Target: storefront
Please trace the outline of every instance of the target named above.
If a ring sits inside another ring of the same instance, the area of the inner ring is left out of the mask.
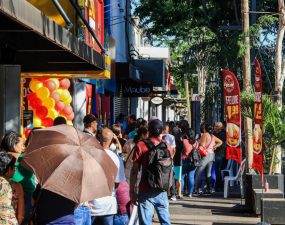
[[[0,136],[10,130],[21,131],[21,127],[42,126],[49,126],[54,118],[61,115],[67,118],[69,124],[73,123],[75,126],[82,122],[82,118],[86,113],[87,108],[86,101],[86,83],[81,81],[80,78],[103,79],[110,79],[110,59],[78,39],[77,37],[52,20],[28,2],[24,0],[12,0],[10,1],[3,1],[0,6],[0,19],[1,23],[0,32],[0,70],[1,88],[0,92],[3,103],[0,110],[1,118]],[[81,108],[83,101],[85,105]]]

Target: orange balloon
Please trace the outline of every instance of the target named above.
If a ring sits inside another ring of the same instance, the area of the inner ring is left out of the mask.
[[[44,100],[43,101],[43,105],[45,106],[49,109],[51,109],[55,107],[55,100],[52,98],[49,97]]]
[[[46,87],[42,87],[36,91],[37,96],[42,100],[44,100],[49,97],[50,93],[49,89]]]
[[[31,92],[35,92],[42,87],[43,87],[43,83],[37,80],[33,80],[35,79],[31,80],[31,81],[29,85],[29,88],[33,91]]]

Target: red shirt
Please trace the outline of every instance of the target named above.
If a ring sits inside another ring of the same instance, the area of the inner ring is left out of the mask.
[[[138,142],[134,151],[133,157],[132,158],[133,162],[139,163],[139,166],[140,164],[142,168],[141,181],[140,179],[139,189],[139,193],[150,192],[152,192],[153,191],[149,185],[148,184],[146,173],[146,171],[148,164],[148,154],[149,150],[143,141],[139,141],[141,142]],[[160,137],[154,138],[153,137],[149,139],[149,140],[156,145],[160,143],[162,140]],[[173,151],[171,147],[167,144],[169,150],[172,156],[173,156]]]

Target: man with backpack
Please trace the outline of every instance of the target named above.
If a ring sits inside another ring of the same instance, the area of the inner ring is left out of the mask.
[[[160,222],[160,224],[167,225],[171,224],[170,220],[169,207],[167,192],[172,184],[173,175],[172,170],[172,162],[173,152],[170,146],[159,137],[163,129],[163,125],[161,121],[156,119],[149,122],[149,138],[143,141],[138,142],[135,148],[133,156],[133,164],[130,182],[130,195],[133,205],[138,203],[139,225],[152,225],[153,209],[154,207],[156,211]],[[136,187],[137,175],[140,168],[142,168],[142,172],[139,187],[138,194],[136,194]]]

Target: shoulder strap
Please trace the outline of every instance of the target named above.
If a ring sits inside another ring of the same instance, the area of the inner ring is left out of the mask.
[[[156,146],[148,139],[143,140],[144,144],[145,143],[149,150],[154,150]]]

